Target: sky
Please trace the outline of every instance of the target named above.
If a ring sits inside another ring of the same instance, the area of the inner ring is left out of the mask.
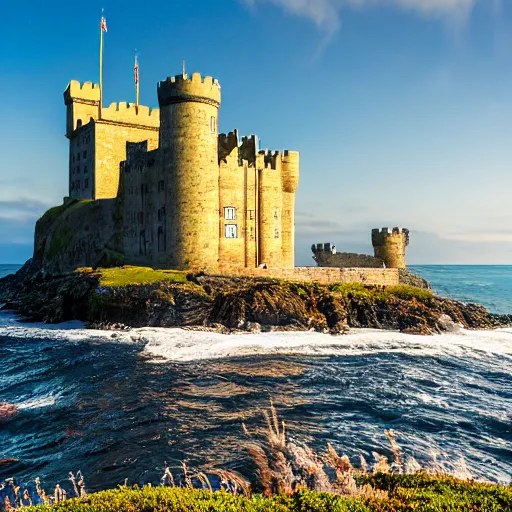
[[[99,21],[103,7],[108,26],[104,57],[104,103],[134,101],[133,64],[135,48],[140,56],[141,103],[157,108],[156,82],[180,73],[184,57],[189,71],[213,76],[221,82],[223,98],[219,122],[221,133],[237,128],[241,135],[258,134],[262,148],[299,150],[301,154],[301,175],[296,204],[296,265],[313,265],[310,248],[314,242],[333,242],[338,250],[371,254],[371,228],[402,226],[411,230],[411,242],[407,252],[408,264],[512,264],[512,0],[170,0],[165,2],[124,0],[82,3],[28,0],[3,6],[0,99],[2,118],[0,125],[0,263],[19,263],[31,257],[35,221],[47,208],[61,203],[67,192],[68,158],[63,93],[70,79],[98,82]]]

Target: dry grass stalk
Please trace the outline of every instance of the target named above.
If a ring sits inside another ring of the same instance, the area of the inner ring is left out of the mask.
[[[169,466],[168,468],[167,463],[165,463],[164,474],[161,479],[161,484],[162,486],[166,486],[167,482],[170,487],[176,487],[174,478],[171,472]],[[127,480],[126,479],[125,482],[125,486],[127,482]]]
[[[4,509],[6,512],[14,510],[14,508],[11,504],[9,498],[6,496],[4,499]]]
[[[365,458],[361,453],[360,456],[360,472],[363,474],[367,474],[368,472],[368,466],[367,462]]]
[[[50,498],[41,487],[40,482],[40,478],[36,477],[35,481],[36,485],[36,491],[38,495],[44,504],[47,505],[51,504],[51,500]]]
[[[193,485],[192,480],[189,476],[188,469],[185,462],[182,462],[182,466],[184,478],[186,483],[186,486],[191,489],[193,489]]]
[[[218,470],[212,469],[210,473],[219,477],[221,483],[221,487],[230,492],[234,494],[239,494],[240,490],[246,497],[251,498],[251,487],[249,482],[235,472],[227,470]]]
[[[23,495],[23,500],[29,504],[26,506],[30,506],[29,507],[33,505],[33,503],[29,493],[27,489],[25,489]]]
[[[387,457],[383,456],[382,456],[376,452],[372,452],[373,457],[374,455],[375,462],[373,466],[373,472],[376,473],[383,473],[387,474],[392,473],[392,469],[388,462],[388,461]]]
[[[418,472],[422,470],[422,469],[421,465],[417,462],[415,458],[411,456],[407,458],[405,466],[405,473],[408,474],[413,474]]]
[[[384,430],[385,433],[390,443],[394,458],[394,462],[393,464],[399,474],[403,474],[403,466],[401,454],[401,450],[396,440],[396,432],[392,430]]]

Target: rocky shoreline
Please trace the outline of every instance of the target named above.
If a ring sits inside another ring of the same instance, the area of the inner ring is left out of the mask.
[[[313,330],[335,334],[346,332],[350,328],[374,328],[399,330],[406,333],[426,335],[460,329],[491,329],[512,325],[512,316],[492,315],[482,306],[460,302],[435,296],[430,290],[403,285],[388,288],[345,284],[324,286],[314,283],[294,283],[285,281],[193,274],[184,275],[181,282],[156,282],[149,284],[131,284],[124,286],[106,286],[102,284],[101,272],[90,270],[49,277],[28,263],[16,274],[0,279],[0,303],[4,303],[3,309],[13,310],[25,322],[58,323],[71,320],[83,320],[90,328],[113,329],[148,326],[159,327],[183,327],[224,332],[235,330],[258,331],[281,330]]]

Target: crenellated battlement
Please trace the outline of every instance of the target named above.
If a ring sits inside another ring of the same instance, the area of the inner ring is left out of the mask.
[[[218,145],[219,163],[222,161],[226,161],[226,159],[233,151],[239,147],[238,131],[234,129],[234,131],[227,134],[218,134]]]
[[[260,160],[262,164],[261,167],[265,169],[277,170],[280,171],[281,169],[282,157],[282,153],[277,150],[272,151],[267,148],[267,149],[259,151],[258,155]]]
[[[133,103],[121,102],[117,103],[115,102],[106,107],[102,108],[102,120],[126,123],[143,126],[147,126],[155,128],[159,128],[160,124],[160,110],[141,105],[138,106]]]
[[[158,98],[160,106],[165,106],[177,103],[188,102],[198,102],[205,103],[216,106],[220,106],[221,100],[221,89],[219,81],[210,76],[201,77],[200,73],[193,73],[190,77],[186,74],[169,77],[164,81],[161,81],[158,85]]]
[[[100,90],[99,85],[91,82],[84,82],[83,84],[76,80],[71,80],[68,85],[64,93],[64,100],[66,105],[70,105],[74,101],[96,102],[99,103],[100,99]]]
[[[378,245],[382,245],[388,243],[387,239],[390,237],[397,237],[404,238],[407,246],[409,242],[409,231],[407,228],[403,228],[395,227],[390,231],[388,227],[384,227],[381,229],[372,229],[372,242],[373,246]]]

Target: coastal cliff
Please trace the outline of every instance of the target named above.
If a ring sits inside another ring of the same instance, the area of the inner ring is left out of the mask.
[[[47,277],[42,271],[32,275],[26,270],[34,267],[29,263],[18,274],[0,280],[0,300],[6,303],[4,308],[12,310],[25,320],[58,323],[70,320],[80,320],[95,328],[139,327],[144,326],[173,327],[183,326],[201,329],[214,329],[227,332],[240,329],[252,331],[267,330],[316,330],[321,332],[342,333],[351,327],[391,329],[413,334],[430,334],[462,328],[486,329],[509,325],[512,317],[492,315],[481,306],[463,303],[435,296],[431,291],[403,285],[386,287],[349,284],[322,285],[315,283],[293,283],[288,281],[185,273],[178,271],[159,271],[141,267],[129,267],[93,270],[88,268],[57,276]]]

